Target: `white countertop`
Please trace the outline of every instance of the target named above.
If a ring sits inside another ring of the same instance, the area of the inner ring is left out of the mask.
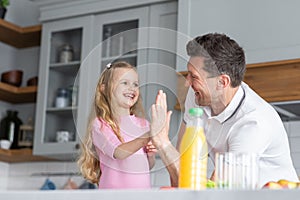
[[[215,199],[228,200],[266,200],[270,199],[273,200],[300,199],[300,189],[286,190],[270,190],[266,189],[253,191],[241,190],[232,191],[218,190],[193,191],[183,190],[173,189],[175,190],[164,190],[152,189],[150,190],[65,190],[43,191],[0,191],[0,199],[3,200],[67,200],[97,200],[95,199],[104,200],[151,200],[211,200]]]

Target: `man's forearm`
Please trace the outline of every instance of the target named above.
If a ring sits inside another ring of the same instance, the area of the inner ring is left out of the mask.
[[[174,146],[170,143],[164,145],[158,149],[158,152],[161,158],[169,173],[170,177],[171,186],[176,187],[178,186],[178,182],[179,166],[179,159],[180,155],[179,153]]]

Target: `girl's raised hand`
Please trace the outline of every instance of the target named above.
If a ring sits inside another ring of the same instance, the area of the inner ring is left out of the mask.
[[[157,153],[157,149],[156,148],[152,143],[151,141],[149,142],[148,143],[145,147],[145,152],[146,152],[148,157],[156,156],[154,155]]]

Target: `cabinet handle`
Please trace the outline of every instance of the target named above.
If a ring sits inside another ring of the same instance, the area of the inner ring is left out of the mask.
[[[77,143],[75,146],[75,149],[80,149],[80,144]]]

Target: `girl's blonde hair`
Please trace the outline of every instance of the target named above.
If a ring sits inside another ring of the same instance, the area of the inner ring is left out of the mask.
[[[106,69],[102,73],[98,82],[95,94],[94,103],[94,108],[90,115],[89,122],[86,135],[84,139],[81,144],[81,153],[77,162],[79,166],[82,176],[93,183],[99,184],[98,183],[101,175],[100,164],[98,156],[96,152],[95,147],[92,140],[92,123],[96,117],[105,121],[112,129],[119,140],[123,143],[124,141],[120,133],[120,130],[117,119],[118,120],[113,112],[111,102],[112,94],[114,87],[114,71],[120,68],[125,68],[132,69],[136,71],[135,67],[126,62],[115,62],[117,63],[107,65]],[[130,114],[133,114],[139,117],[144,117],[144,109],[143,109],[141,96],[139,95],[137,102],[130,108]]]

